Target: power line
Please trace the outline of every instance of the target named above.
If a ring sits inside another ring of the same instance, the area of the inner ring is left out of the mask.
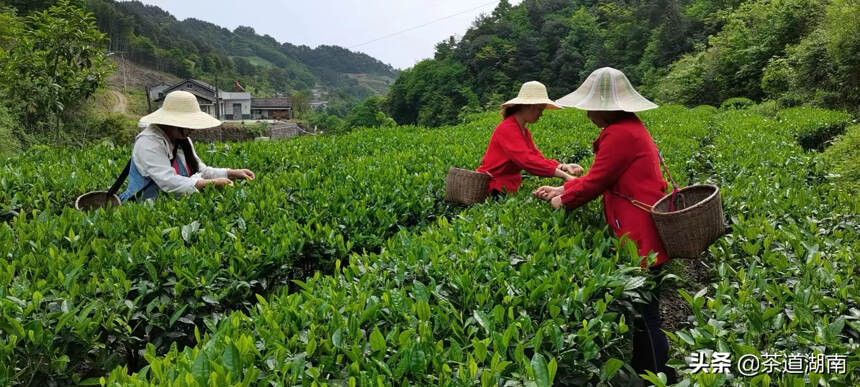
[[[490,2],[474,7],[470,9],[453,14],[437,19],[431,21],[417,26],[412,27],[389,34],[369,41],[348,47],[348,49],[352,49],[372,43],[377,41],[382,40],[407,32],[424,27],[437,22],[455,17],[493,4],[497,4],[499,0],[495,0]]]

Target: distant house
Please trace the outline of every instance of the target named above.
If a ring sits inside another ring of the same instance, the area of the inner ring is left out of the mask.
[[[328,104],[328,101],[314,101],[316,102],[311,102],[309,103],[309,107],[314,110],[317,110],[327,108]]]
[[[215,108],[216,102],[215,91],[215,87],[199,80],[191,79],[187,79],[175,85],[161,89],[158,93],[158,97],[152,101],[160,108],[166,95],[174,91],[186,91],[195,95],[202,111],[217,118],[217,113]],[[161,85],[154,87],[159,89]]]
[[[221,117],[218,119],[225,120],[243,120],[251,118],[251,101],[252,101],[250,93],[244,92],[229,92],[219,91]]]
[[[196,96],[201,109],[201,111],[221,120],[242,120],[251,118],[251,97],[250,93],[244,92],[226,92],[218,89],[216,99],[216,88],[202,81],[194,79],[187,79],[175,85],[170,86],[162,83],[149,89],[150,98],[158,107],[162,106],[165,96],[171,92],[180,90],[190,92]]]
[[[293,119],[293,111],[292,104],[289,98],[251,98],[251,115],[253,119]]]
[[[171,87],[171,86],[163,82],[159,83],[159,84],[149,88],[148,93],[149,91],[149,97],[151,101],[155,101],[159,99],[159,98],[163,98],[164,91]]]

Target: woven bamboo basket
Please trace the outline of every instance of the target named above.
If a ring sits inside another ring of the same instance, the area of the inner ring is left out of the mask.
[[[651,215],[664,246],[669,256],[675,258],[697,258],[717,239],[725,233],[725,227],[719,188],[714,185],[693,185],[679,190],[676,202],[675,211],[670,211],[670,203],[672,195],[667,195],[654,204]]]
[[[95,210],[99,208],[106,208],[119,207],[121,204],[119,197],[106,191],[92,191],[78,197],[75,202],[75,207],[77,210],[86,211]]]
[[[485,201],[488,195],[488,185],[491,178],[489,174],[453,167],[449,169],[446,182],[446,201],[455,202],[468,205]]]

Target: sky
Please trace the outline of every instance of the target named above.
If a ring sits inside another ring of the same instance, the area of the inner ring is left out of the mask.
[[[251,26],[260,35],[268,34],[280,42],[315,47],[322,44],[343,46],[353,51],[363,52],[397,68],[404,69],[412,66],[420,60],[432,57],[437,43],[453,35],[459,38],[480,14],[490,14],[497,4],[498,0],[244,0],[141,0],[146,4],[155,5],[167,11],[180,20],[192,17],[218,25],[232,30],[239,26]],[[521,0],[512,0],[511,4],[517,5]]]

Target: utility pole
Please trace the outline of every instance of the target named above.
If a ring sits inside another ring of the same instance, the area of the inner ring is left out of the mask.
[[[123,80],[123,90],[127,89],[127,64],[124,58],[125,51],[108,51],[107,55],[110,56],[116,54],[120,54],[121,59],[120,62],[120,70],[122,74]]]
[[[152,109],[150,97],[150,89],[145,85],[144,84],[144,89],[147,103],[148,113],[152,113]]]
[[[221,121],[221,107],[219,91],[218,84],[218,71],[216,68],[215,81],[215,95],[216,111],[217,119]]]
[[[128,86],[127,85],[127,78],[128,66],[126,61],[124,57],[125,51],[120,51],[123,69],[123,90],[126,90]]]

